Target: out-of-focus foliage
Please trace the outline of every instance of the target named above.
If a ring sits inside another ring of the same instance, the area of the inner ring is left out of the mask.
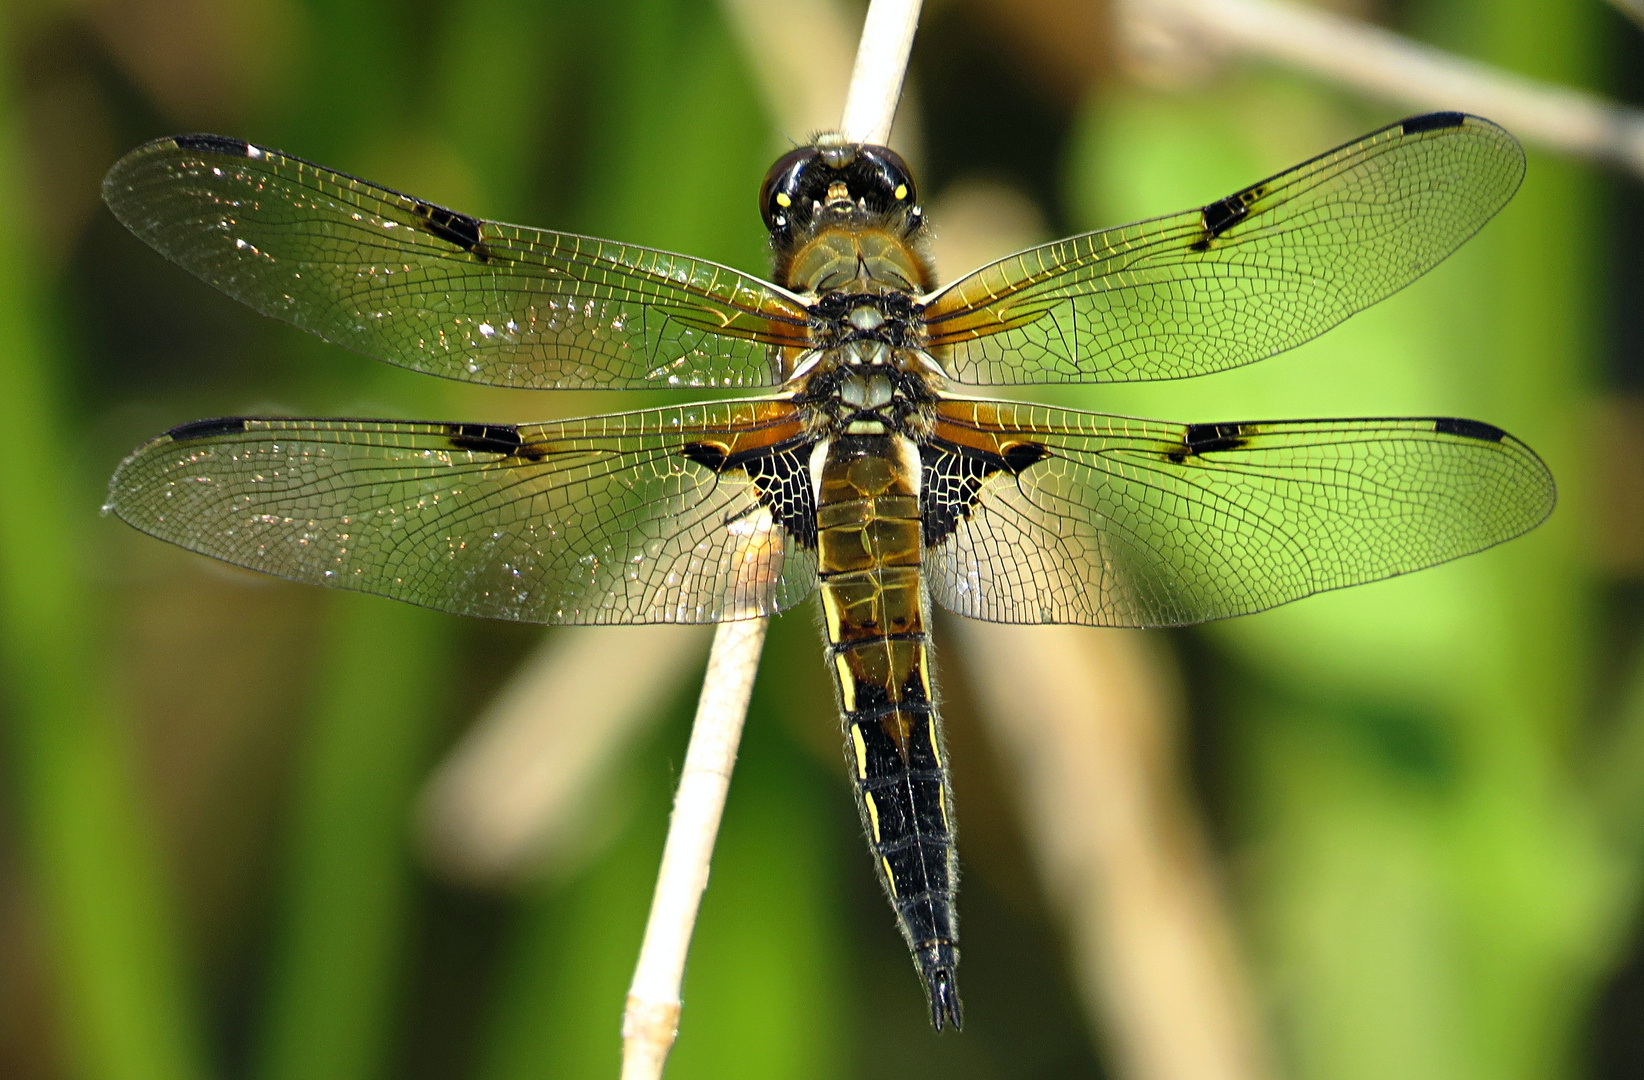
[[[1238,793],[1229,822],[1258,954],[1266,965],[1297,1073],[1330,1078],[1558,1075],[1580,1006],[1566,988],[1593,982],[1615,932],[1614,863],[1590,804],[1591,774],[1570,756],[1586,682],[1592,600],[1578,540],[1591,448],[1572,436],[1584,421],[1591,262],[1590,188],[1564,164],[1536,157],[1523,191],[1493,225],[1424,281],[1294,353],[1216,379],[1102,391],[1100,407],[1148,415],[1170,412],[1197,420],[1302,415],[1487,415],[1535,444],[1561,481],[1562,507],[1554,522],[1514,545],[1374,587],[1348,590],[1205,630],[1233,672],[1217,701],[1230,744],[1228,781]],[[1210,198],[1314,147],[1331,145],[1388,117],[1280,79],[1247,79],[1190,103],[1114,93],[1087,112],[1074,165],[1076,189],[1090,197],[1089,220],[1127,219]]]
[[[656,705],[666,719],[601,797],[586,864],[570,878],[499,896],[459,890],[420,870],[410,842],[411,802],[433,762],[540,637],[536,629],[466,622],[359,596],[326,594],[211,566],[96,516],[103,479],[127,449],[165,426],[204,416],[261,411],[518,421],[647,405],[654,395],[523,395],[441,383],[346,354],[236,307],[125,235],[95,201],[101,170],[144,138],[202,128],[250,138],[473,212],[688,251],[759,272],[766,260],[753,193],[786,134],[765,114],[740,42],[709,0],[245,0],[97,0],[0,12],[0,549],[0,1076],[29,1080],[333,1080],[616,1076],[620,1011],[645,916],[693,695]],[[1626,1077],[1644,1071],[1644,964],[1635,942],[1644,829],[1644,667],[1634,659],[1644,595],[1592,559],[1608,501],[1593,402],[1642,383],[1635,274],[1604,259],[1644,241],[1637,188],[1538,154],[1520,196],[1482,236],[1427,279],[1316,343],[1258,366],[1193,382],[1058,392],[1065,404],[1189,420],[1443,412],[1500,422],[1542,452],[1561,481],[1561,511],[1538,533],[1473,560],[1172,638],[1189,678],[1196,769],[1286,1076],[1304,1080]],[[937,1038],[860,846],[810,616],[774,625],[690,966],[674,1078],[1080,1077],[1102,1074],[1067,961],[962,678],[946,680],[963,833],[966,1034]],[[1013,184],[1058,228],[1090,227],[1200,204],[1391,118],[1392,112],[1281,74],[1229,65],[1195,87],[1146,90],[1070,64],[1054,20],[981,2],[933,5],[915,57],[928,202],[970,179]],[[1412,0],[1379,13],[1449,48],[1539,76],[1597,86],[1644,54],[1632,26],[1577,0]],[[1593,42],[1606,17],[1616,59]],[[1617,371],[1599,362],[1613,328]]]

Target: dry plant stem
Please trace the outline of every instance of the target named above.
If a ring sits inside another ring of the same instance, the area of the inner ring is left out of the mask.
[[[690,939],[708,878],[711,855],[720,821],[768,622],[760,618],[724,623],[717,629],[681,776],[640,955],[627,1000],[623,1028],[624,1049],[623,1080],[655,1080],[660,1074],[675,1038],[681,1006],[680,991]]]
[[[649,916],[623,1019],[623,1080],[659,1080],[679,1027],[679,989],[686,973],[686,956],[705,887],[732,769],[764,640],[765,619],[723,623],[713,636],[713,647],[681,776]],[[919,15],[919,0],[872,0],[861,35],[840,130],[851,140],[884,142],[889,137]]]
[[[1274,60],[1370,95],[1417,108],[1466,110],[1495,120],[1526,141],[1559,152],[1616,163],[1644,175],[1644,114],[1578,90],[1527,78],[1414,42],[1397,34],[1325,11],[1281,0],[1124,0],[1123,10],[1134,28],[1164,30],[1209,50],[1233,51]],[[1632,10],[1638,0],[1623,5]]]
[[[839,130],[848,141],[882,144],[888,142],[900,95],[921,7],[921,0],[872,0],[866,18]]]
[[[680,993],[686,957],[700,903],[768,620],[754,619],[723,624],[717,629],[667,838],[653,902],[624,1014],[622,1080],[659,1080],[677,1033],[681,1007]],[[872,0],[858,51],[841,129],[851,140],[882,142],[889,137],[920,6],[919,0]]]

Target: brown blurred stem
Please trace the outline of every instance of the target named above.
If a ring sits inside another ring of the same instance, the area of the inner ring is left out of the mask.
[[[1416,42],[1393,32],[1314,7],[1281,0],[1116,0],[1120,23],[1133,55],[1177,49],[1238,53],[1278,62],[1367,95],[1417,108],[1466,110],[1495,120],[1527,142],[1574,156],[1610,162],[1644,175],[1644,113],[1570,87],[1534,79]],[[1642,0],[1614,0],[1632,14],[1644,8]]]
[[[1644,27],[1644,0],[1611,0],[1612,5]]]
[[[1156,642],[1141,632],[1057,626],[1002,626],[958,620],[965,665],[1005,761],[1013,770],[1025,825],[1049,894],[1071,936],[1074,971],[1106,1043],[1115,1075],[1130,1080],[1260,1080],[1270,1075],[1265,1038],[1201,825],[1178,772],[1178,697]]]

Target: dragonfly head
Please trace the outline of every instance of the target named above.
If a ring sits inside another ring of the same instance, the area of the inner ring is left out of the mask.
[[[809,146],[797,148],[778,159],[768,172],[760,193],[761,212],[774,246],[782,252],[805,242],[823,228],[884,229],[911,240],[922,230],[924,220],[911,170],[899,154],[885,146],[846,142],[838,133],[825,133]]]

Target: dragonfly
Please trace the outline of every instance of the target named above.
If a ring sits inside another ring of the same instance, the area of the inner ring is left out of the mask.
[[[1412,282],[1477,232],[1517,190],[1525,157],[1510,133],[1478,116],[1443,111],[1402,120],[1196,209],[1031,247],[938,287],[926,244],[929,228],[911,168],[893,149],[826,134],[779,157],[758,192],[773,255],[770,278],[647,247],[484,220],[238,139],[195,134],[152,141],[117,162],[103,184],[106,204],[142,240],[231,297],[368,357],[446,378],[509,388],[770,391],[579,419],[515,424],[246,416],[185,422],[138,448],[114,472],[107,509],[141,531],[208,556],[284,578],[376,594],[463,615],[552,624],[708,623],[773,616],[818,594],[848,765],[873,864],[923,983],[935,1029],[961,1027],[954,802],[931,668],[931,605],[990,622],[1163,628],[1252,613],[1320,592],[1391,577],[1476,552],[1530,530],[1553,510],[1551,473],[1525,444],[1489,422],[1445,417],[1166,422],[962,395],[956,387],[1167,380],[1224,371],[1295,347]]]

